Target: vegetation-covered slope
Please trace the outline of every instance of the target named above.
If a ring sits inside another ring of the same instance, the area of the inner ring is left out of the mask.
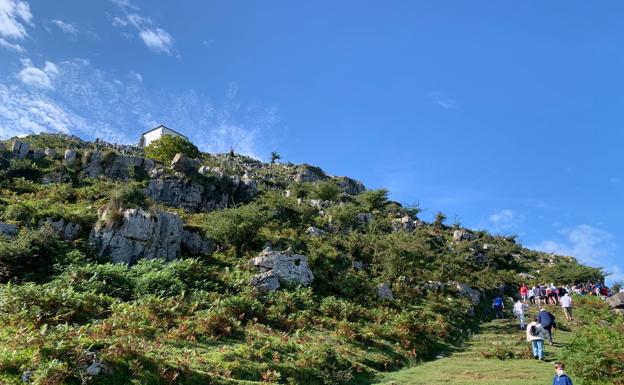
[[[513,239],[446,225],[441,215],[433,224],[419,221],[417,207],[404,207],[388,200],[385,190],[365,191],[358,181],[326,175],[321,169],[305,165],[267,164],[233,154],[207,154],[170,166],[166,157],[161,165],[142,158],[142,150],[85,142],[74,137],[41,135],[19,139],[32,145],[24,160],[11,151],[9,141],[0,155],[0,222],[18,229],[18,235],[0,236],[0,382],[4,384],[32,383],[39,384],[158,384],[253,383],[340,384],[372,382],[378,372],[433,358],[463,341],[471,329],[487,316],[487,297],[501,291],[514,292],[525,272],[542,281],[601,278],[602,271],[579,265],[573,258],[549,255],[523,248]],[[168,211],[178,214],[186,229],[214,242],[214,252],[192,254],[183,249],[177,261],[141,260],[130,267],[97,256],[89,236],[98,221],[105,221],[113,233],[129,208],[150,211]],[[257,273],[247,262],[267,246],[306,255],[315,280],[310,287],[288,286],[272,292],[257,291],[249,283]],[[174,194],[187,191],[196,195],[196,202]],[[562,263],[573,276],[556,276]],[[58,154],[42,155],[44,147],[55,148]],[[380,295],[380,288],[390,289],[391,297]],[[63,159],[65,148],[76,149]]]

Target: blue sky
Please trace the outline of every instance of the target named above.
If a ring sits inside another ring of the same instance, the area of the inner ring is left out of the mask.
[[[505,2],[465,1],[331,1],[300,2],[286,1],[188,1],[184,2],[119,0],[84,1],[0,0],[0,138],[41,131],[73,133],[88,139],[98,138],[133,143],[144,129],[162,122],[186,134],[205,151],[227,151],[232,147],[239,152],[266,159],[271,151],[278,151],[286,161],[319,165],[332,174],[359,178],[370,188],[388,187],[394,199],[408,204],[418,202],[429,220],[440,210],[467,226],[505,234],[517,234],[524,245],[573,256],[614,273],[612,279],[624,279],[624,262],[621,257],[623,172],[622,161],[624,97],[623,78],[624,5],[620,2],[540,1]]]

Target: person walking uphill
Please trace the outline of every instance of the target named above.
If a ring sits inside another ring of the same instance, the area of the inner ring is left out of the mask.
[[[571,321],[573,320],[572,315],[572,299],[568,293],[566,291],[565,295],[562,296],[560,300],[561,305],[564,311],[567,321]]]
[[[573,385],[572,380],[564,372],[565,366],[562,362],[556,362],[554,367],[555,367],[556,374],[555,375],[553,379],[553,385]]]
[[[518,318],[520,325],[520,329],[523,330],[525,329],[525,314],[528,308],[528,306],[519,298],[513,308],[513,314]]]
[[[550,345],[554,345],[553,344],[552,330],[554,326],[556,328],[555,316],[542,307],[537,316],[536,320],[544,329],[548,338]]]
[[[492,308],[495,310],[497,319],[500,318],[504,318],[503,312],[504,306],[504,302],[502,296],[498,296],[493,300],[492,304]]]
[[[546,332],[544,328],[538,323],[536,317],[535,321],[531,322],[527,327],[526,332],[527,337],[527,341],[531,343],[534,358],[540,360],[544,360],[544,341]]]

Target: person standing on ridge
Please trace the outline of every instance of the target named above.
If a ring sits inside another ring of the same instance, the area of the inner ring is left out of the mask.
[[[548,338],[550,346],[554,344],[553,343],[552,329],[556,327],[555,316],[542,307],[538,314],[536,319],[544,329],[546,333],[545,333]]]
[[[537,318],[527,326],[526,333],[527,337],[527,341],[531,343],[534,358],[540,360],[544,360],[544,349],[545,329],[540,325]]]
[[[571,321],[573,320],[572,315],[572,305],[573,305],[571,296],[566,292],[560,299],[560,303],[564,311],[567,321]]]
[[[564,371],[565,367],[565,365],[561,362],[556,362],[554,366],[555,368],[556,373],[553,379],[553,385],[573,385],[572,381],[567,375]]]
[[[492,303],[492,308],[495,310],[496,314],[496,318],[504,318],[503,311],[504,307],[504,303],[503,299],[500,295],[495,298],[494,299]]]
[[[525,329],[525,313],[529,307],[519,298],[513,308],[513,314],[518,318],[519,322],[520,329],[523,330]]]

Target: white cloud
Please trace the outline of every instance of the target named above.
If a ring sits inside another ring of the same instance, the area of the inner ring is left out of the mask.
[[[63,20],[56,19],[51,21],[53,22],[52,23],[58,27],[61,30],[66,33],[71,34],[76,34],[78,33],[78,29],[74,24],[62,21]]]
[[[93,67],[87,60],[77,59],[55,63],[48,62],[38,70],[44,73],[52,80],[54,88],[39,88],[25,85],[19,81],[19,74],[8,79],[14,83],[4,84],[0,81],[0,137],[4,138],[24,134],[40,132],[52,132],[71,133],[87,139],[101,138],[108,141],[122,143],[136,143],[139,134],[147,128],[162,123],[182,132],[204,151],[226,152],[232,147],[239,153],[256,157],[268,154],[273,147],[274,128],[278,120],[275,109],[256,104],[243,103],[239,98],[235,87],[231,87],[222,102],[216,103],[206,96],[193,91],[176,94],[155,91],[146,89],[139,74],[131,71],[126,77],[116,78],[105,72]],[[29,60],[24,60],[24,67],[34,68]]]
[[[23,63],[25,67],[18,73],[18,77],[24,84],[41,89],[53,89],[52,80],[60,74],[57,66],[54,63],[47,61],[42,69],[33,66],[30,60],[24,60]]]
[[[545,240],[537,244],[529,247],[542,251],[555,254],[575,257],[580,261],[587,264],[596,266],[604,262],[604,258],[611,256],[615,246],[613,234],[586,224],[582,224],[571,228],[561,230],[560,233],[564,239],[562,240]]]
[[[139,35],[146,45],[149,48],[153,51],[159,53],[166,53],[170,54],[173,46],[173,40],[170,34],[166,31],[160,28],[154,29],[148,29],[140,31]]]
[[[26,1],[16,0],[0,0],[0,46],[21,53],[25,51],[23,47],[15,41],[20,41],[27,37],[26,25],[32,24],[32,14],[29,5]]]
[[[111,0],[121,11],[124,15],[113,17],[112,24],[117,27],[131,27],[136,29],[138,35],[147,47],[152,51],[158,53],[163,53],[171,55],[173,52],[173,46],[174,40],[170,33],[162,28],[153,26],[153,21],[149,17],[143,16],[136,12],[140,9],[128,0]]]
[[[453,98],[443,92],[433,92],[428,95],[428,98],[432,100],[432,102],[441,107],[445,109],[457,109],[459,106],[457,101]]]

